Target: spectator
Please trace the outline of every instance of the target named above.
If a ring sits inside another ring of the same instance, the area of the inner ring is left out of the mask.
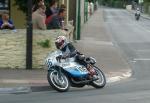
[[[32,8],[32,12],[35,12],[38,8],[40,5],[45,5],[44,0],[35,0],[35,2]]]
[[[15,28],[13,23],[12,20],[9,19],[9,14],[5,12],[5,13],[2,14],[2,19],[0,21],[0,29],[11,29],[11,30]]]
[[[51,22],[53,16],[54,16],[58,13],[53,13],[55,14],[49,15],[46,19],[46,21],[45,22],[47,26],[49,22]],[[58,9],[57,8],[58,12],[60,9],[64,9],[66,12],[66,6],[63,4],[62,3]],[[63,19],[65,18],[61,18]],[[65,20],[63,20],[63,21],[64,21]]]
[[[46,24],[45,23],[46,17],[45,13],[46,7],[44,5],[40,5],[38,9],[34,12],[33,11],[32,15],[33,29],[38,29],[45,30],[46,28]]]
[[[52,17],[51,21],[48,23],[47,28],[48,29],[64,29],[64,22],[65,10],[64,9],[60,9],[58,13],[59,14],[57,14],[53,16]]]
[[[65,9],[66,11],[66,6],[63,4],[61,4],[60,7],[60,9]]]
[[[60,9],[64,9],[66,11],[66,6],[63,4],[60,5],[59,11]],[[66,19],[64,18],[65,16],[62,18],[63,19],[63,21]],[[65,12],[65,13],[67,13]],[[65,15],[67,15],[65,14]]]
[[[94,10],[94,5],[92,1],[93,0],[88,0],[88,15],[91,16],[93,14]]]
[[[46,10],[45,15],[46,13],[46,18],[48,18],[48,17],[58,13],[57,4],[58,3],[54,0],[52,0],[49,5],[49,6]]]

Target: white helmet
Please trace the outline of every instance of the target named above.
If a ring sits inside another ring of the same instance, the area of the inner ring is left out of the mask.
[[[65,46],[67,43],[67,38],[64,36],[58,36],[55,41],[56,48],[58,49],[62,49],[64,46],[65,48]]]

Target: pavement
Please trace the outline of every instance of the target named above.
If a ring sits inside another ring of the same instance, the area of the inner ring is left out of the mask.
[[[132,75],[132,72],[130,67],[126,60],[124,58],[121,51],[113,42],[111,34],[107,32],[105,22],[104,24],[103,15],[103,9],[99,9],[91,16],[86,24],[82,26],[81,35],[81,40],[78,41],[74,43],[74,44],[78,50],[79,50],[86,55],[89,56],[95,57],[97,61],[97,66],[101,68],[104,72],[106,76],[107,82],[107,83],[111,83],[122,80],[128,78]],[[0,69],[0,94],[11,93],[21,93],[36,92],[52,90],[47,81],[47,70],[26,70],[14,69],[16,70],[8,69]]]

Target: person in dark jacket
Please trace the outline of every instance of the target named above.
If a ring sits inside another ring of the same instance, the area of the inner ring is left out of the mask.
[[[45,15],[46,13],[46,18],[48,18],[50,16],[54,15],[58,13],[57,4],[56,0],[52,0],[50,3],[48,8],[46,8]]]
[[[65,13],[65,9],[60,9],[58,13],[58,14],[51,16],[50,22],[49,20],[46,24],[47,24],[47,29],[64,29],[64,19]]]

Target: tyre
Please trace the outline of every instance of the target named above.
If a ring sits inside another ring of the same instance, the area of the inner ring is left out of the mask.
[[[68,91],[68,90],[70,87],[70,83],[68,78],[64,73],[60,73],[56,70],[52,70],[54,71],[48,71],[47,77],[48,81],[52,88],[60,92],[64,92]]]
[[[98,88],[103,88],[106,84],[106,79],[104,73],[97,67],[95,66],[93,67],[96,73],[96,78],[98,78],[98,80],[92,81],[91,84],[93,87]]]

